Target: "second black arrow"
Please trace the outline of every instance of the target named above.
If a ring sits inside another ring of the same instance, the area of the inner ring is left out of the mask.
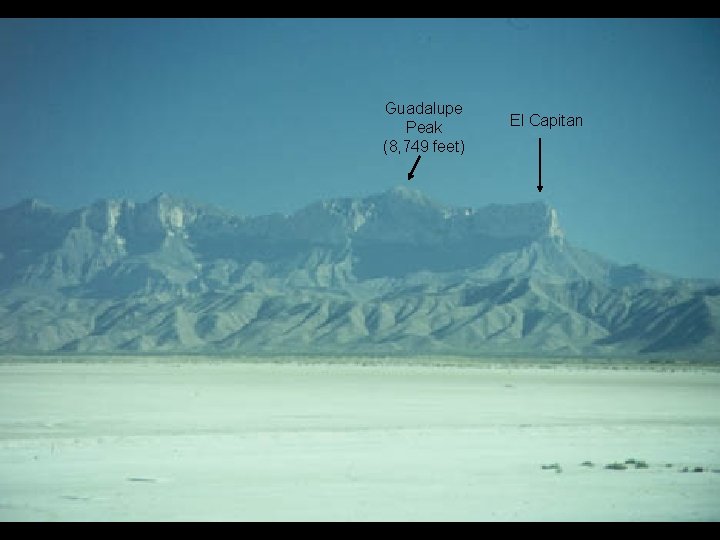
[[[542,169],[541,165],[542,161],[541,151],[542,145],[542,141],[540,137],[538,140],[538,182],[537,188],[539,192],[542,192],[543,187],[542,184]]]

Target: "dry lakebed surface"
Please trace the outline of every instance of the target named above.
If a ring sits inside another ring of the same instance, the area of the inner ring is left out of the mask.
[[[25,361],[6,357],[0,364],[0,518],[4,520],[60,521],[75,520],[718,520],[720,516],[720,371],[710,368],[539,366],[483,364],[478,367],[373,363],[231,362],[208,359],[118,359]]]

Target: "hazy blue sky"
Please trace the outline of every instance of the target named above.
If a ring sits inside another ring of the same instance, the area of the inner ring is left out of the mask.
[[[423,100],[463,104],[463,115],[444,122],[445,140],[464,139],[465,156],[424,154],[412,186],[443,202],[473,206],[544,199],[557,208],[569,240],[621,262],[635,262],[684,276],[720,277],[720,22],[716,20],[322,20],[34,21],[0,20],[0,207],[34,196],[62,208],[78,207],[107,196],[145,200],[161,191],[219,205],[246,214],[288,212],[321,198],[371,194],[404,183],[415,156],[386,157],[381,150],[384,139],[403,136],[402,119],[388,117],[383,108],[389,99],[403,104]],[[546,130],[509,128],[508,115],[513,112],[582,115],[583,128]],[[537,193],[537,136],[543,136],[543,193]]]

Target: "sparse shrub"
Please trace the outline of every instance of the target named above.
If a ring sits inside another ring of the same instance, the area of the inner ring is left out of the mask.
[[[541,466],[543,470],[550,470],[554,469],[560,471],[561,471],[561,468],[559,464],[557,463],[553,463],[555,464],[543,465]]]
[[[638,460],[637,462],[636,460],[635,467],[637,469],[645,469],[649,468],[648,464],[644,461],[642,460]]]
[[[697,473],[698,472],[704,472],[705,469],[702,467],[694,467],[692,471],[693,472]]]
[[[581,466],[588,467],[593,467],[595,466],[593,462],[589,461],[585,461],[581,463]]]
[[[625,464],[627,465],[636,464],[637,462],[637,460],[633,458],[625,460]]]
[[[605,466],[605,469],[616,470],[626,470],[627,466],[626,465],[621,463],[615,462],[616,463],[612,463]]]

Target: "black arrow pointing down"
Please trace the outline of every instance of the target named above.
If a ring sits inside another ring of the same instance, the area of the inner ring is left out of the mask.
[[[408,174],[408,181],[410,181],[414,176],[414,172],[422,156],[420,155],[419,154],[412,168]]]
[[[538,184],[537,188],[539,192],[542,192],[543,187],[542,184],[542,175],[541,166],[542,160],[541,151],[542,141],[540,137],[538,140],[538,158],[539,162],[538,169]]]

